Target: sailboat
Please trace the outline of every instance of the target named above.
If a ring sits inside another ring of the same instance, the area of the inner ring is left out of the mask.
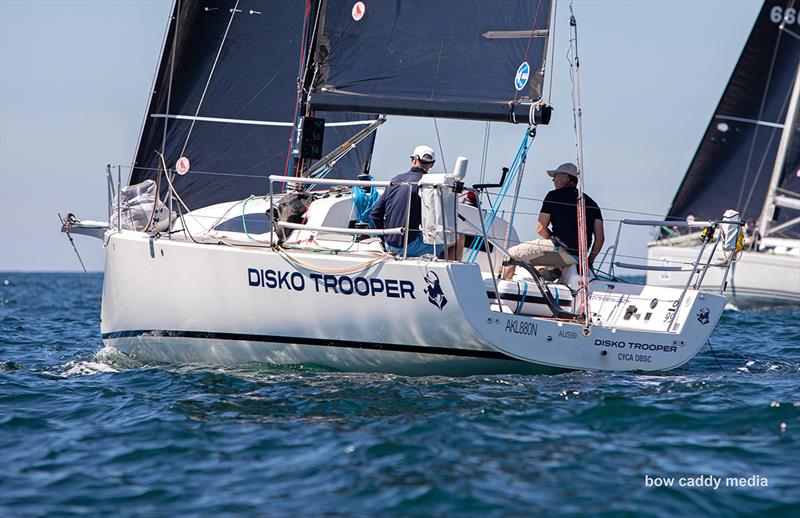
[[[776,304],[800,304],[800,123],[798,116],[800,89],[800,28],[797,8],[794,1],[770,1],[764,3],[725,90],[668,212],[668,220],[688,222],[716,217],[728,206],[736,207],[741,217],[749,222],[742,249],[731,254],[717,251],[712,263],[724,266],[731,260],[733,265],[726,287],[722,268],[713,268],[704,279],[708,289],[725,288],[730,301],[739,308]],[[649,264],[665,268],[647,271],[647,284],[663,286],[682,286],[687,282],[691,263],[697,255],[700,234],[680,232],[665,225],[656,241],[648,245]]]
[[[122,168],[109,169],[109,220],[105,225],[68,218],[62,230],[101,237],[106,252],[101,331],[104,344],[146,361],[227,365],[247,363],[312,364],[343,370],[408,374],[543,373],[575,369],[621,371],[663,371],[681,366],[700,350],[717,324],[725,304],[725,296],[689,286],[678,289],[587,278],[585,242],[580,290],[546,281],[529,263],[517,264],[529,274],[525,280],[503,281],[497,276],[510,245],[520,242],[511,218],[500,214],[501,201],[516,197],[530,144],[550,118],[542,94],[553,8],[550,0],[466,1],[457,3],[408,0],[402,2],[320,1],[176,0],[138,147],[126,187],[122,187]],[[367,218],[369,203],[389,182],[371,180],[370,163],[375,130],[393,114],[520,124],[524,130],[519,150],[495,184],[467,184],[469,157],[461,157],[452,171],[428,176],[417,187],[423,199],[422,229],[426,240],[445,253],[419,257],[387,252],[380,236],[410,233],[408,214],[403,228],[372,229]],[[462,261],[445,252],[458,234],[466,237],[468,251]],[[472,204],[459,201],[464,192],[472,193]],[[569,26],[577,42],[575,17]],[[573,109],[578,129],[581,110]],[[696,261],[698,272],[709,267]]]

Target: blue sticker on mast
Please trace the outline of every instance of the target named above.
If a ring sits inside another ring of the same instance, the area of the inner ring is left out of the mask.
[[[527,61],[521,64],[517,70],[514,83],[517,91],[522,91],[526,85],[528,81],[530,73],[530,67]]]

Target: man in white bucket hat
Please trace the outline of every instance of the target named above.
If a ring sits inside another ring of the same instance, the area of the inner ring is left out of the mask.
[[[574,163],[563,163],[553,170],[546,171],[554,183],[555,189],[547,193],[542,205],[536,226],[537,233],[542,239],[522,243],[510,248],[509,252],[514,259],[529,261],[534,265],[545,265],[541,260],[549,252],[557,253],[561,258],[562,281],[575,291],[578,287],[578,273],[576,268],[578,251],[578,236],[577,207],[578,191],[577,187],[579,172]],[[604,243],[604,234],[602,214],[598,205],[590,196],[584,194],[586,209],[587,243],[590,247],[588,262],[591,268]],[[503,279],[512,279],[515,269],[514,265],[503,269],[502,275]],[[547,259],[551,264],[553,259]]]

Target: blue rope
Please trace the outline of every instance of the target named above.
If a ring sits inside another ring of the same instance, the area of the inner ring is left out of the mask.
[[[353,200],[356,218],[358,222],[367,223],[370,228],[374,228],[374,223],[371,216],[371,212],[378,199],[378,192],[373,188],[368,195],[361,187],[351,187],[351,193]]]
[[[503,201],[512,185],[524,162],[533,140],[528,131],[522,141],[510,168],[510,174],[506,175],[506,179],[497,196],[497,201],[494,206],[487,214],[484,220],[484,225],[488,233],[493,225]],[[483,237],[479,236],[473,242],[466,262],[474,262],[480,249],[483,245]],[[513,224],[513,214],[511,224]]]
[[[528,283],[525,281],[522,282],[523,286],[523,291],[522,293],[516,309],[514,314],[520,314],[521,311],[525,303],[528,287]]]
[[[510,168],[511,174],[506,176],[506,180],[499,193],[497,198],[497,202],[491,211],[490,210],[485,219],[485,225],[487,232],[490,230],[511,185],[513,184],[518,171],[518,164],[522,155],[527,153],[528,143],[528,136],[526,132],[526,136],[521,144]],[[468,260],[468,262],[473,262],[476,260],[478,251],[483,246],[483,237],[481,236],[473,242]]]

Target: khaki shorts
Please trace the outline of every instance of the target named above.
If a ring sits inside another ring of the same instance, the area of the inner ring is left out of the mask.
[[[570,254],[556,246],[550,239],[540,239],[521,243],[510,248],[509,252],[512,258],[523,261],[527,261],[536,266],[554,266],[558,267],[576,264],[577,262]]]
[[[543,256],[545,252],[554,252],[556,247],[552,240],[546,239],[540,239],[521,243],[510,248],[509,251],[510,255],[515,259],[523,261],[531,261],[539,257]]]

